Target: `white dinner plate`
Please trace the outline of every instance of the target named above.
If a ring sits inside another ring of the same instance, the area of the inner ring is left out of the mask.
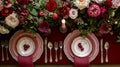
[[[22,56],[29,56],[33,54],[35,50],[35,44],[33,40],[31,38],[27,37],[24,37],[20,38],[17,42],[16,49],[17,47],[17,52]]]
[[[73,54],[74,54],[79,57],[85,57],[89,55],[91,53],[92,49],[92,45],[89,39],[88,38],[84,38],[80,36],[76,38],[75,38],[72,43],[71,46],[71,47]]]

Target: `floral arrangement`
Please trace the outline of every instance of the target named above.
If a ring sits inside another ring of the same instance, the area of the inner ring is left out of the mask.
[[[0,34],[7,34],[12,30],[18,27],[20,27],[26,30],[28,30],[32,32],[33,33],[38,32],[42,32],[47,33],[51,31],[50,28],[52,27],[56,27],[61,26],[61,20],[64,19],[65,19],[66,23],[65,26],[71,30],[78,29],[84,31],[81,33],[85,34],[87,32],[97,32],[101,34],[106,34],[111,33],[114,31],[119,31],[120,29],[120,0],[0,0]]]

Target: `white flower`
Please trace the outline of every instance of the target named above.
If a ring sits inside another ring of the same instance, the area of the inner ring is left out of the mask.
[[[75,9],[71,8],[69,12],[69,16],[71,19],[75,19],[78,15],[78,11]]]
[[[76,0],[74,3],[76,7],[77,7],[81,10],[89,6],[90,0]]]
[[[9,30],[5,28],[5,27],[0,25],[0,33],[3,34],[8,34],[9,32]]]
[[[104,3],[102,2],[106,0],[104,0],[91,0],[99,4]]]
[[[112,0],[113,6],[112,4],[112,8],[116,8],[120,7],[120,0]]]
[[[13,13],[11,14],[5,18],[5,21],[7,25],[13,28],[14,28],[19,25],[19,21],[17,17],[17,14]]]
[[[2,0],[0,0],[0,12],[3,8],[3,5]]]

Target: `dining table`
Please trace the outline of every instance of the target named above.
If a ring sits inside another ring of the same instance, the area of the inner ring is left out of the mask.
[[[111,35],[112,34],[107,34],[99,35],[95,33],[94,33],[98,39],[99,43],[102,38],[103,40],[103,44],[104,46],[105,42],[108,42],[109,43],[108,56],[109,62],[107,63],[105,61],[105,57],[106,53],[105,55],[106,52],[104,48],[103,49],[103,55],[104,61],[105,62],[101,63],[101,55],[100,50],[99,48],[99,52],[96,58],[91,62],[89,63],[92,64],[96,64],[94,65],[100,64],[120,64],[120,60],[119,56],[120,58],[120,52],[119,54],[120,48],[120,43],[118,43],[116,42],[117,36],[115,36],[119,33],[115,32],[115,33]],[[71,31],[67,31],[66,33],[61,33],[59,30],[59,28],[53,28],[55,29],[51,29],[51,33],[50,33],[46,35],[44,33],[40,33],[38,34],[42,37],[43,41],[47,36],[47,40],[53,43],[56,42],[62,41],[65,42],[64,41],[67,36]],[[63,65],[67,65],[72,64],[74,63],[70,61],[67,57],[64,52],[64,50],[62,50],[62,60],[58,60],[58,62],[55,62],[55,57],[52,57],[53,60],[52,63],[48,62],[46,63],[44,62],[45,56],[45,51],[43,51],[42,55],[38,60],[33,63],[35,64],[42,65],[46,64],[47,65],[57,65],[55,64]],[[4,57],[5,59],[4,61],[0,60],[0,65],[5,64],[3,65],[7,64],[14,65],[14,64],[18,64],[18,62],[12,58],[12,57],[9,51],[8,52],[9,60],[6,60],[6,57]],[[1,56],[2,52],[2,48],[0,46],[0,59],[2,59],[2,54]],[[47,57],[49,60],[49,56],[50,52],[47,47],[47,55],[48,53]],[[55,52],[53,48],[52,51],[52,55],[55,56]],[[13,33],[9,36],[9,40],[11,38],[14,33]],[[60,52],[59,54],[60,50],[59,48],[58,51],[58,58],[60,54]],[[5,50],[6,50],[4,47],[3,52],[4,50],[4,55],[6,55]],[[64,43],[63,45],[64,48]]]

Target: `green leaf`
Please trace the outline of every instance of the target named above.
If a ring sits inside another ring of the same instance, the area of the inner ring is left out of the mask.
[[[13,5],[16,1],[17,0],[11,0],[11,1]]]
[[[44,1],[45,0],[39,0],[39,4],[42,5]]]
[[[32,15],[29,15],[27,19],[30,20],[33,18]]]
[[[72,0],[70,1],[75,2],[77,0]]]
[[[33,9],[29,12],[34,16],[38,16],[38,13],[36,9]]]
[[[120,42],[120,40],[117,40],[117,42]]]

